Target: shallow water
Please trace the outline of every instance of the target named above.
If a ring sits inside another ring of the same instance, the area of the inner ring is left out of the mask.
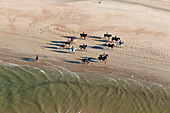
[[[152,83],[136,82],[138,81],[114,77],[110,78],[103,75],[90,75],[86,73],[77,74],[70,71],[62,67],[58,66],[37,68],[33,67],[25,66],[20,66],[8,64],[3,63],[0,67],[0,113],[170,113],[169,105],[170,107],[170,92],[161,86],[157,84]]]

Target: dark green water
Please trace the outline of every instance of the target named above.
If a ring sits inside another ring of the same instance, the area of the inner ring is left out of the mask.
[[[76,74],[69,71],[61,67],[42,67],[41,69],[25,66],[18,66],[6,65],[2,64],[0,67],[0,113],[170,113],[170,92],[161,86],[156,84],[150,83],[138,82],[133,80],[129,80],[118,78],[110,78],[100,75],[96,75],[80,74]]]

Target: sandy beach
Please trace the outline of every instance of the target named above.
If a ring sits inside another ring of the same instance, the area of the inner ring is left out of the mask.
[[[139,3],[134,0],[125,0],[120,2],[119,0],[111,1],[103,1],[100,3],[96,0],[77,1],[65,0],[52,0],[48,1],[42,0],[5,0],[7,1],[0,0],[0,38],[1,42],[0,49],[0,61],[18,64],[35,66],[50,65],[54,64],[57,65],[62,66],[74,72],[82,72],[106,74],[110,76],[114,73],[117,73],[116,76],[126,77],[134,79],[140,79],[155,82],[169,88],[170,86],[170,2],[167,0],[141,0]],[[79,49],[79,44],[88,44],[87,51],[78,50],[75,54],[71,54],[68,49],[60,49],[61,41],[67,41],[71,37],[75,37],[78,42],[71,45]],[[106,45],[108,41],[102,37],[106,32],[119,36],[124,43],[123,47],[114,47],[113,49],[109,49]],[[98,62],[97,57],[104,53],[110,54],[106,63],[102,63]],[[93,58],[92,62],[88,65],[81,64],[81,59],[86,56]],[[86,40],[80,39],[80,33],[86,32],[88,36]],[[32,62],[36,55],[39,55],[40,60],[37,62]]]

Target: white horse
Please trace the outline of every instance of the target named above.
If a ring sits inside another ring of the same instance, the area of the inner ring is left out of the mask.
[[[74,54],[77,49],[75,47],[74,49],[70,48],[69,47],[69,52]]]

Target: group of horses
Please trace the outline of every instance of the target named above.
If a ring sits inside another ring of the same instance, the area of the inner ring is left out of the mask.
[[[104,38],[108,38],[109,41],[111,38],[111,42],[108,44],[106,45],[110,48],[112,48],[116,45],[122,45],[123,43],[122,41],[121,43],[120,37],[114,36],[113,38],[112,35],[107,33],[108,34],[104,34]],[[73,42],[77,42],[75,41],[77,40],[72,38],[70,39],[66,42],[63,43],[65,44],[60,45],[60,48],[64,48],[68,45],[69,47]],[[109,55],[104,53],[103,55],[99,55],[98,60],[100,62],[105,62],[105,64]],[[82,63],[86,64],[85,63],[89,64],[89,63],[92,58],[84,58],[83,60],[82,58]],[[79,47],[80,49],[85,51],[86,50],[87,52],[87,45],[83,44],[81,45],[79,45]],[[81,39],[82,39],[86,40],[87,38],[87,34],[86,34],[83,32],[84,33],[80,34]],[[74,54],[77,49],[72,46],[72,48],[69,48],[69,52]]]
[[[108,34],[104,34],[105,39],[106,38],[108,38],[109,42],[110,40],[112,41],[108,44],[106,45],[110,48],[113,48],[114,46],[121,47],[123,47],[121,46],[125,43],[120,40],[120,37],[115,36],[113,38],[112,35],[107,33]]]

